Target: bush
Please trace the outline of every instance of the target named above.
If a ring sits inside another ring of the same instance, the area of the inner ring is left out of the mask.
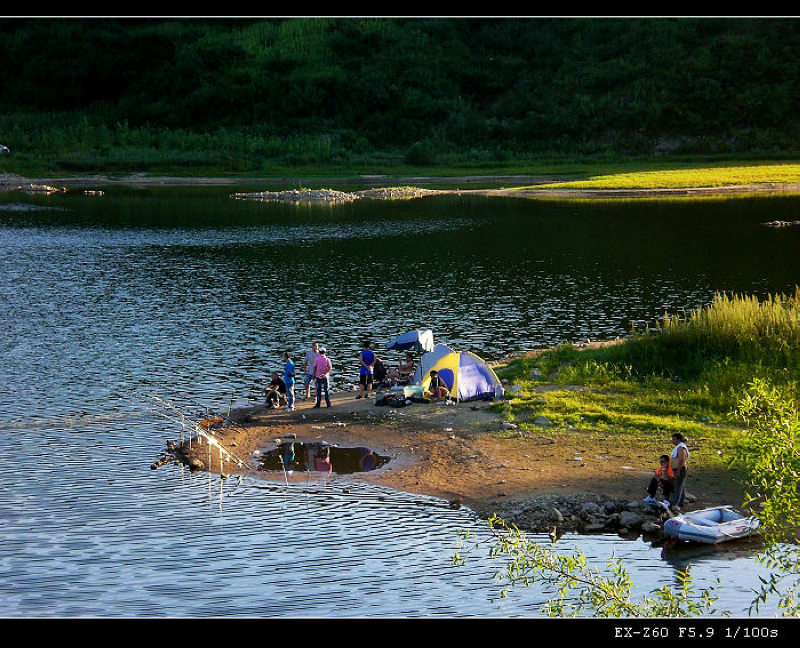
[[[404,163],[414,166],[434,166],[437,162],[437,157],[430,143],[416,142],[407,152],[404,157]]]

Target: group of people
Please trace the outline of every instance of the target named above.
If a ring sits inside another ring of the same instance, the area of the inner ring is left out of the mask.
[[[372,386],[390,386],[409,381],[415,370],[414,358],[410,353],[394,368],[387,370],[383,362],[371,348],[371,344],[365,340],[358,355],[359,365],[359,392],[356,398],[368,397]],[[329,391],[329,379],[332,365],[325,348],[314,342],[304,358],[303,401],[310,399],[312,383],[315,387],[316,399],[315,408],[321,407],[323,396],[327,407],[331,406]],[[284,366],[282,375],[277,371],[272,373],[271,381],[264,390],[266,407],[277,408],[285,402],[287,411],[293,411],[295,407],[296,364],[292,359],[290,351],[284,353]]]
[[[387,368],[383,362],[372,349],[370,341],[363,341],[362,350],[358,353],[359,365],[359,392],[356,398],[369,397],[370,388],[389,387],[409,382],[415,371],[415,363],[411,353],[407,353],[404,360],[400,361],[397,367]]]
[[[659,459],[659,465],[647,488],[648,496],[643,500],[647,503],[660,504],[669,510],[678,510],[685,505],[686,486],[689,452],[685,437],[680,433],[673,433],[672,438],[673,449],[671,453],[661,455]],[[656,499],[656,493],[660,487],[663,500]]]
[[[388,387],[410,383],[415,371],[415,363],[411,353],[407,353],[397,366],[388,369],[372,348],[370,341],[364,341],[358,355],[359,369],[359,383],[357,399],[368,398],[372,388]],[[303,401],[308,400],[311,395],[311,385],[315,385],[316,401],[314,408],[320,408],[323,396],[327,407],[331,406],[329,391],[329,378],[333,366],[325,348],[314,342],[304,358]],[[284,366],[282,375],[277,371],[272,373],[271,383],[264,388],[265,396],[266,407],[278,408],[285,402],[285,411],[294,411],[295,405],[296,365],[291,356],[291,352],[284,352]],[[425,395],[433,401],[445,401],[449,396],[449,388],[433,369],[430,373],[430,383]]]
[[[314,342],[305,357],[305,371],[304,384],[305,394],[302,400],[307,400],[310,396],[311,382],[315,382],[317,400],[315,407],[320,407],[323,394],[327,406],[330,407],[329,386],[329,375],[332,368],[332,364],[324,347],[320,348],[318,343]],[[284,367],[282,376],[277,372],[272,372],[272,381],[264,389],[266,406],[276,408],[286,401],[286,411],[294,411],[295,405],[296,366],[291,357],[291,352],[286,351],[284,355]]]

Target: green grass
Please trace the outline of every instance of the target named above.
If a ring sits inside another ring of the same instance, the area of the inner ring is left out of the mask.
[[[628,343],[620,348],[608,347],[597,351],[593,360],[612,363],[616,366],[629,366],[637,375],[656,374],[691,379],[704,375],[706,380],[730,383],[733,374],[750,371],[758,373],[782,371],[796,374],[800,369],[800,288],[796,288],[794,295],[774,295],[762,301],[750,296],[717,294],[709,306],[679,315],[665,314],[652,333],[648,330],[634,334]]]
[[[586,189],[662,189],[708,187],[719,187],[737,185],[770,184],[787,184],[800,183],[800,165],[791,163],[781,164],[764,163],[747,165],[691,166],[687,168],[672,168],[636,171],[623,171],[592,176],[583,180],[538,185],[530,188],[549,189],[555,188]]]
[[[542,430],[533,423],[538,416],[546,416],[552,425],[547,434],[613,437],[626,447],[646,449],[679,431],[690,439],[693,446],[708,449],[697,454],[695,464],[710,468],[721,467],[740,452],[746,439],[742,425],[731,415],[749,384],[756,376],[787,387],[796,395],[800,374],[800,288],[792,296],[777,295],[760,301],[754,297],[718,294],[709,305],[685,315],[668,315],[653,329],[635,333],[618,343],[582,350],[567,344],[517,359],[497,369],[498,376],[507,381],[507,401],[495,406],[524,431]],[[531,378],[532,370],[538,369],[542,379]]]
[[[133,127],[124,121],[111,124],[96,121],[81,113],[40,114],[0,115],[0,132],[11,153],[0,155],[0,172],[32,177],[85,174],[118,174],[139,173],[196,176],[342,178],[368,174],[458,177],[470,175],[523,175],[570,178],[571,182],[537,185],[533,188],[643,188],[707,186],[761,183],[780,184],[800,182],[800,163],[762,160],[750,163],[722,161],[703,156],[666,161],[649,158],[626,158],[616,155],[573,155],[480,149],[444,149],[416,164],[410,148],[369,145],[364,138],[341,133],[310,135],[299,133],[283,137],[261,133],[256,129],[237,127],[197,130],[148,126]]]

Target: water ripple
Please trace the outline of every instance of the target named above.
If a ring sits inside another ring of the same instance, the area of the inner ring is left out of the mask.
[[[0,392],[1,520],[0,607],[1,616],[518,616],[534,614],[545,593],[532,590],[504,601],[493,600],[495,567],[485,558],[464,571],[449,566],[460,528],[482,531],[483,523],[467,510],[450,511],[443,502],[338,480],[325,486],[271,484],[255,478],[236,484],[171,466],[151,472],[149,465],[179,429],[148,406],[146,394],[157,394],[198,415],[253,403],[286,348],[298,355],[316,338],[331,349],[335,388],[346,389],[355,380],[357,351],[364,335],[379,345],[412,328],[431,327],[437,340],[488,357],[569,341],[615,337],[669,312],[702,304],[718,290],[777,291],[790,289],[799,274],[796,233],[758,227],[759,213],[737,215],[730,206],[703,204],[701,213],[682,207],[563,206],[516,201],[441,200],[390,205],[367,203],[327,212],[194,199],[168,200],[156,191],[112,197],[101,202],[73,196],[39,198],[42,209],[2,207],[0,217],[4,253],[0,258]],[[561,540],[565,549],[578,544],[600,563],[613,552],[629,561],[646,586],[672,577],[674,567],[649,546],[604,537]],[[758,572],[750,556],[692,565],[697,584],[710,583],[721,573],[733,587],[732,605],[747,608],[747,586]],[[697,221],[725,228],[728,235],[695,240],[685,233]],[[797,203],[769,202],[769,221]]]

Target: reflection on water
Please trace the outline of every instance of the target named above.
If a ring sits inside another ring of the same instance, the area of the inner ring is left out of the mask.
[[[260,469],[270,471],[288,471],[330,473],[344,475],[375,470],[385,465],[390,461],[390,457],[377,454],[372,449],[365,447],[343,448],[323,442],[317,443],[287,442],[279,444],[278,448],[265,452],[260,460]]]
[[[762,548],[763,544],[757,537],[745,539],[714,545],[669,541],[662,546],[661,555],[662,559],[675,568],[682,569],[705,562],[733,561],[751,556]]]
[[[659,316],[708,302],[716,291],[789,292],[797,281],[799,228],[763,228],[761,220],[795,220],[796,198],[687,203],[562,203],[451,198],[393,203],[363,201],[329,210],[233,201],[222,190],[109,190],[102,198],[70,194],[0,197],[3,253],[0,257],[0,455],[5,461],[0,476],[0,616],[155,615],[536,615],[544,593],[535,590],[513,601],[489,601],[493,568],[456,572],[449,562],[459,528],[482,526],[467,510],[450,511],[442,502],[348,484],[347,462],[331,453],[331,474],[316,484],[269,485],[257,480],[222,480],[173,467],[150,471],[150,464],[176,432],[173,425],[120,393],[157,393],[188,412],[220,411],[259,402],[266,376],[279,367],[286,348],[300,357],[313,339],[325,343],[332,357],[334,386],[341,389],[356,381],[359,344],[365,335],[380,344],[411,328],[431,327],[438,341],[494,359],[514,350],[542,347],[567,340],[612,338]],[[558,546],[574,543],[602,563],[614,552],[632,563],[634,580],[646,591],[661,584],[671,566],[649,545],[602,537],[561,539]],[[719,607],[746,611],[760,569],[748,553],[733,560],[710,558],[693,562],[692,572],[701,585],[725,577]],[[296,452],[297,471],[309,460]]]

